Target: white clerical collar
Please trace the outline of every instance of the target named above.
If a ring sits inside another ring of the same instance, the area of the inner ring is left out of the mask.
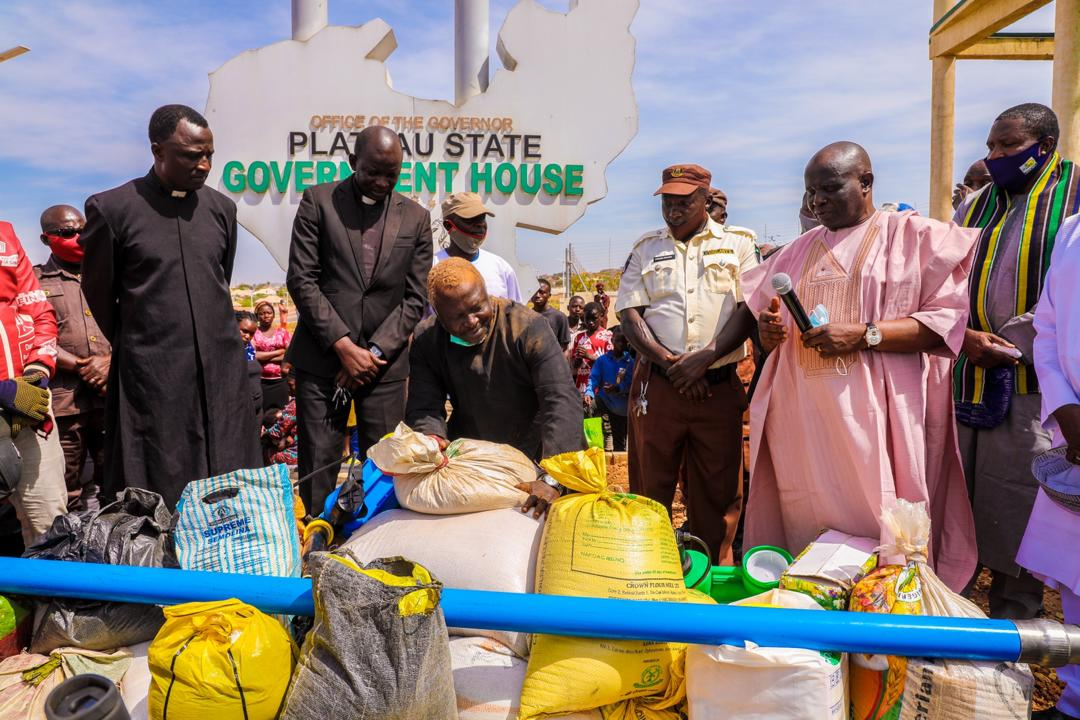
[[[175,190],[171,190],[171,196],[175,198],[184,198],[188,194],[187,191]]]
[[[377,201],[363,194],[361,197],[363,204],[370,206],[377,204]]]

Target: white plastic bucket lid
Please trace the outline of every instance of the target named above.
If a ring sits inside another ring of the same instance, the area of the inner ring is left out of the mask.
[[[773,584],[778,583],[782,575],[789,565],[789,560],[777,551],[764,548],[750,554],[743,559],[744,571],[752,578],[759,583],[766,584]]]

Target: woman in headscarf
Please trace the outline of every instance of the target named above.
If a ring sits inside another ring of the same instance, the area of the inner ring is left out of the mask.
[[[255,307],[255,314],[259,325],[252,342],[256,352],[256,359],[262,366],[261,380],[264,412],[274,409],[281,410],[288,401],[289,397],[287,382],[283,375],[281,364],[284,359],[291,337],[285,322],[286,312],[283,306],[279,328],[272,328],[276,312],[274,306],[269,300],[260,300]]]

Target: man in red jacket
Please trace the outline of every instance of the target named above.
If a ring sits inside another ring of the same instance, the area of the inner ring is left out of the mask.
[[[57,326],[54,310],[37,282],[31,263],[10,224],[0,221],[0,417],[4,422],[0,424],[0,498],[8,494],[21,524],[24,543],[29,545],[50,527],[54,518],[66,511],[66,490],[64,480],[64,456],[51,420],[48,381],[56,366]],[[3,461],[14,458],[5,442],[13,442],[21,462],[16,476],[13,465]]]

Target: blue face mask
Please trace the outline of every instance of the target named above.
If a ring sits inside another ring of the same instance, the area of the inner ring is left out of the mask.
[[[1050,156],[1049,152],[1040,156],[1040,145],[1038,141],[1027,149],[1015,154],[994,159],[988,159],[984,161],[995,185],[1004,191],[1012,193],[1019,192],[1044,165]]]

